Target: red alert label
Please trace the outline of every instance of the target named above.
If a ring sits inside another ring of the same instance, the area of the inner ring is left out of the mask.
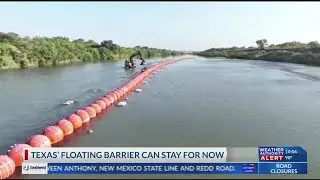
[[[284,160],[284,156],[280,155],[261,155],[260,157],[260,161],[283,161]]]

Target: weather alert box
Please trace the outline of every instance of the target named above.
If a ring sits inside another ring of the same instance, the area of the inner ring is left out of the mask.
[[[262,174],[307,174],[307,153],[303,148],[299,147],[260,147],[258,148],[259,158],[259,173]]]
[[[284,148],[273,148],[268,147],[264,148],[259,148],[259,157],[260,161],[267,161],[265,162],[272,161],[282,161],[286,160],[284,158]]]
[[[210,147],[137,147],[121,147],[71,148],[55,147],[53,148],[30,148],[24,149],[24,154],[22,166],[22,174],[259,174],[259,171],[270,175],[272,169],[279,167],[276,165],[259,165],[264,163],[263,161],[271,161],[271,156],[283,156],[282,159],[287,157],[288,149],[279,150],[278,153],[267,153],[275,150],[256,148],[258,147],[244,148]],[[291,167],[295,169],[298,174],[306,173],[306,165],[296,165],[292,162]],[[277,173],[281,173],[280,171],[272,170]],[[277,161],[280,159],[277,157]]]

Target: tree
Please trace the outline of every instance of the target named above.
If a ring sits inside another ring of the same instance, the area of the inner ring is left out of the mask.
[[[13,42],[19,39],[19,35],[15,33],[9,32],[10,33],[6,33],[0,32],[0,42],[9,42],[7,43]]]
[[[57,36],[52,38],[55,40],[58,40],[69,41],[69,38],[67,37]]]
[[[83,39],[79,39],[71,41],[66,37],[59,36],[50,38],[48,37],[41,37],[37,36],[32,38],[28,37],[21,37],[15,33],[6,33],[0,32],[0,69],[21,68],[36,66],[41,67],[71,63],[75,62],[109,60],[128,59],[137,49],[122,47],[112,42],[112,40],[107,40],[103,41],[99,44],[91,40],[86,41]],[[171,53],[171,51],[161,49],[144,47],[143,52],[140,52],[149,55],[144,57],[151,57],[167,55],[168,57]],[[180,52],[175,52],[178,54],[183,54]]]
[[[276,48],[276,45],[272,44],[268,46],[270,47],[268,48],[274,49],[272,48]]]
[[[290,42],[287,42],[279,44],[276,45],[276,48],[282,48],[286,49],[291,48],[302,48],[306,46],[306,44],[300,42],[294,41]]]
[[[108,48],[104,47],[100,47],[99,50],[100,56],[102,60],[114,59],[113,58],[113,54],[112,53]]]
[[[308,46],[311,48],[319,48],[320,46],[319,42],[317,41],[312,41],[308,43]]]
[[[17,39],[20,37],[19,34],[13,32],[9,32],[8,34],[7,32],[7,35],[13,37]]]
[[[259,39],[261,40],[257,40],[256,43],[258,47],[258,48],[263,49],[264,49],[267,44],[267,40],[265,39]]]
[[[76,42],[81,43],[85,42],[85,40],[81,38],[75,40],[72,42]]]
[[[93,40],[88,40],[87,42],[90,44],[97,45],[99,43],[97,43]]]
[[[120,46],[116,44],[112,44],[109,49],[114,52],[115,52],[121,49],[121,47]]]
[[[113,44],[113,41],[111,40],[106,40],[101,42],[101,46],[106,48],[109,49],[110,49]]]

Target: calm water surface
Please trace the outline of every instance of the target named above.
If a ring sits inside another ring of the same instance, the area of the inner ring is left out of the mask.
[[[66,146],[92,147],[117,146],[185,146],[256,147],[260,145],[283,145],[302,146],[308,151],[309,173],[308,178],[320,177],[320,155],[317,153],[320,149],[319,137],[320,133],[320,68],[288,64],[257,61],[199,59],[182,61],[168,66],[145,84],[141,86],[142,92],[129,95],[128,105],[124,108],[113,108],[65,140],[61,145]],[[132,73],[123,71],[122,64],[112,63],[98,63],[47,69],[32,69],[0,73],[0,97],[2,104],[0,108],[0,147],[1,153],[5,153],[10,146],[15,143],[23,143],[30,135],[41,133],[42,129],[77,109],[125,82]],[[110,176],[97,175],[93,176],[66,176],[71,178],[114,178],[119,177],[142,178],[156,177],[185,178],[210,178],[219,176],[190,176],[182,175],[174,176],[170,175],[164,176]],[[21,178],[57,178],[65,176],[20,176],[18,172],[14,177]],[[67,100],[75,100],[75,104],[68,106],[60,105]],[[87,134],[86,129],[94,129],[94,134]],[[273,176],[287,178],[289,176]],[[247,176],[237,176],[242,179]],[[221,176],[230,178],[234,176]],[[248,176],[253,178],[257,176]]]

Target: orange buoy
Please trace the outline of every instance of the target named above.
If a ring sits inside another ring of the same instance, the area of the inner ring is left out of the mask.
[[[130,91],[130,87],[127,83],[125,86],[125,88],[128,94]]]
[[[96,112],[94,108],[90,107],[85,107],[84,110],[88,113],[90,118],[92,118],[96,117]]]
[[[128,87],[129,91],[133,90],[132,89],[132,84],[130,82],[125,85]]]
[[[114,97],[111,95],[106,95],[105,98],[108,99],[111,104],[113,104],[115,101]],[[105,101],[105,103],[106,103],[106,102]]]
[[[102,98],[103,102],[105,103],[106,107],[110,107],[112,105],[111,101],[107,98]]]
[[[116,94],[118,100],[120,100],[122,96],[121,95],[121,94],[117,91],[112,92]]]
[[[68,118],[68,122],[69,121],[73,124],[73,128],[76,129],[81,127],[82,125],[82,121],[81,117],[75,114],[71,114]]]
[[[121,89],[120,87],[120,90],[123,94],[123,96],[126,96],[127,92],[124,88],[123,86]]]
[[[107,95],[113,96],[111,97],[115,100],[114,101],[113,103],[117,101],[118,99],[118,95],[115,93],[113,92]]]
[[[94,102],[100,106],[101,110],[103,110],[107,108],[107,106],[103,99],[103,97],[100,101],[100,99]]]
[[[64,136],[65,136],[69,135],[73,133],[74,127],[72,123],[72,122],[69,121],[65,119],[61,119],[63,120],[58,121],[56,125],[63,131]]]
[[[122,98],[125,94],[120,88],[115,91],[118,92]]]
[[[91,104],[91,107],[95,109],[96,113],[97,114],[101,113],[101,107],[97,104]]]
[[[119,88],[118,90],[117,88],[117,92],[121,95],[119,96],[123,97],[125,96],[125,92],[123,91]]]
[[[80,116],[80,117],[82,121],[82,123],[85,123],[90,121],[90,116],[88,112],[84,110],[79,110],[75,113],[79,116]]]
[[[47,136],[50,140],[51,144],[54,144],[63,140],[64,136],[64,134],[62,130],[63,129],[61,129],[57,126],[49,126],[45,128],[43,132],[43,135]]]
[[[130,83],[131,88],[134,89],[136,85],[135,84],[132,80]]]
[[[23,159],[23,155],[24,151],[22,151],[26,148],[31,148],[31,146],[27,144],[18,144],[14,145],[10,150],[9,149],[7,155],[12,159],[15,165],[15,167],[17,167],[21,166]],[[0,177],[1,180],[1,175]],[[1,171],[0,173],[1,174]]]
[[[121,87],[126,91],[130,91],[128,85],[129,84],[125,84]]]
[[[39,147],[44,148],[51,147],[51,142],[49,138],[47,136],[43,135],[36,135],[29,137],[29,138],[26,143],[32,147]]]
[[[124,85],[125,86],[121,87],[121,90],[125,93],[123,94],[127,94],[129,92],[128,88]]]
[[[128,91],[128,89],[125,85],[120,88],[124,93],[125,95]]]
[[[0,179],[5,179],[12,175],[14,173],[15,169],[15,164],[14,162],[11,158],[6,155],[0,155]]]

